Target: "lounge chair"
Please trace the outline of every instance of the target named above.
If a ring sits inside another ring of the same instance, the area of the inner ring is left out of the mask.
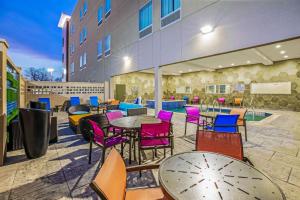
[[[90,100],[89,105],[91,109],[96,109],[99,114],[99,100],[97,96],[90,96]]]
[[[237,123],[239,116],[240,115],[228,115],[218,114],[214,120],[214,123],[211,125],[210,125],[203,127],[207,130],[219,132],[236,133],[238,132],[238,127]]]

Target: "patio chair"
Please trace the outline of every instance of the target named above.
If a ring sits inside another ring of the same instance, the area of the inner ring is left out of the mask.
[[[171,95],[170,100],[175,100],[175,98],[176,97],[172,96]]]
[[[218,114],[215,119],[212,125],[208,126],[205,126],[205,129],[208,130],[219,132],[236,133],[238,132],[238,127],[237,122],[239,117],[240,116],[235,114],[233,115],[228,115]]]
[[[233,105],[237,106],[242,107],[243,102],[243,98],[234,98]]]
[[[95,109],[96,107],[96,109],[99,114],[99,100],[97,96],[90,96],[90,101],[89,105],[91,109]]]
[[[160,110],[157,116],[157,118],[158,118],[163,121],[171,123],[172,118],[173,114],[174,113],[170,111]]]
[[[199,104],[200,103],[200,99],[199,96],[194,96],[192,100],[192,104]]]
[[[121,135],[117,135],[107,136],[99,124],[91,120],[88,120],[89,124],[90,123],[92,130],[91,132],[90,130],[90,138],[89,159],[89,164],[91,164],[92,152],[92,147],[93,143],[98,146],[102,148],[102,159],[101,161],[103,165],[105,158],[105,152],[107,148],[113,147],[117,145],[121,145],[121,153],[123,157],[123,151],[124,147],[123,144],[128,143],[130,142],[130,138],[129,140],[126,136]]]
[[[223,97],[219,97],[221,98],[217,98],[216,100],[220,107],[222,104],[224,107],[225,103],[225,98]]]
[[[50,98],[38,98],[38,102],[43,103],[47,104],[46,105],[46,110],[50,111],[52,115],[53,109],[51,107]]]
[[[80,105],[80,98],[76,96],[74,97],[70,97],[70,106],[75,106]]]
[[[186,102],[187,105],[189,102],[189,97],[187,96],[183,96],[183,100],[187,101]]]
[[[113,148],[107,157],[105,161],[97,175],[90,185],[93,190],[99,195],[101,199],[106,200],[141,200],[145,199],[150,200],[156,200],[160,199],[161,200],[166,199],[160,187],[150,188],[145,188],[131,189],[127,190],[127,173],[135,171],[144,170],[157,169],[160,165],[153,165],[135,166],[126,168],[125,164],[122,158],[118,152]]]
[[[199,129],[199,127],[207,125],[207,120],[205,120],[201,117],[200,113],[200,109],[198,107],[192,106],[187,106],[186,108],[185,106],[186,113],[185,126],[185,130],[184,135],[186,135],[187,125],[189,123],[198,125],[197,126],[197,132]]]
[[[90,131],[92,130],[89,122],[87,121],[90,120],[91,120],[98,123],[102,129],[103,130],[104,130],[106,134],[108,131],[109,124],[107,118],[105,114],[95,114],[87,116],[86,116],[79,119],[79,128],[80,132],[83,136],[86,141],[90,141]]]
[[[238,131],[239,133],[239,128],[240,126],[244,127],[245,135],[245,141],[247,141],[247,130],[246,121],[245,117],[247,112],[247,109],[242,109],[235,108],[231,109],[230,113],[231,115],[238,114],[239,116],[238,120],[237,121]]]
[[[166,155],[166,150],[167,148],[171,149],[171,155],[173,155],[173,150],[174,146],[173,139],[173,135],[171,132],[171,123],[163,121],[162,123],[150,124],[142,124],[138,140],[138,144],[139,150],[138,149],[139,164],[141,164],[141,151],[148,150],[154,150],[155,152],[155,156],[157,153],[157,149],[164,149],[164,158]],[[153,153],[153,157],[154,159],[154,155]]]
[[[107,112],[106,115],[107,119],[109,123],[110,124],[111,121],[118,119],[123,117],[123,115],[121,111],[115,111],[113,112]],[[116,134],[120,134],[124,131],[122,129],[118,128],[115,127],[110,125],[109,127],[108,130],[108,132],[112,132],[114,135]]]

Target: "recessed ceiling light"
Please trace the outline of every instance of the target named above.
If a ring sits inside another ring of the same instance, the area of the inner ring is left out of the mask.
[[[279,44],[274,47],[278,48],[281,48],[281,45]]]
[[[189,72],[193,71],[191,70],[193,69],[188,69]]]
[[[231,66],[234,66],[236,64],[232,63]]]
[[[279,54],[285,54],[287,52],[283,50],[279,52],[281,53]]]
[[[218,68],[222,68],[224,66],[220,65],[219,64]]]
[[[179,73],[183,73],[182,69],[181,71],[180,69]]]
[[[290,56],[286,55],[285,54],[284,58],[288,58]]]
[[[212,28],[214,27],[210,25],[206,25],[202,27],[201,27],[200,31],[204,34],[206,34],[212,32],[214,28]]]
[[[250,64],[252,62],[249,60],[248,59],[247,64]]]

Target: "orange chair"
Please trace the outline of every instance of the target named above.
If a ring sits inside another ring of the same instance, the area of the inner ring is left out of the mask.
[[[162,200],[166,200],[166,196],[165,198],[163,192],[158,186],[157,188],[129,189],[127,191],[126,182],[127,176],[127,172],[137,171],[142,170],[158,168],[158,165],[153,165],[135,166],[126,168],[125,164],[121,156],[114,147],[106,159],[98,174],[97,175],[90,185],[93,190],[99,195],[101,199],[106,200],[158,200],[158,199]]]
[[[247,129],[245,116],[247,112],[247,109],[239,108],[232,108],[230,112],[230,115],[234,115],[238,114],[239,116],[237,123],[237,125],[238,127],[243,126],[245,131],[245,141],[247,141]]]
[[[234,98],[234,103],[233,101],[234,105],[238,105],[238,106],[242,107],[243,99],[244,98]]]

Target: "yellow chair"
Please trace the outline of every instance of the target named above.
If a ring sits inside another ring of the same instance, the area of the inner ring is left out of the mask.
[[[243,102],[243,98],[234,98],[234,105],[237,105],[241,107]]]

